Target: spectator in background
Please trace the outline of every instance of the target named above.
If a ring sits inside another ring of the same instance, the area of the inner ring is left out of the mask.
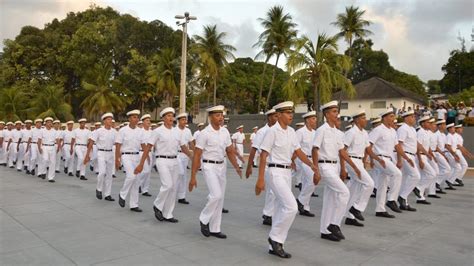
[[[456,115],[457,113],[455,108],[448,103],[447,106],[448,108],[447,113],[447,117],[446,122],[447,124],[454,123],[455,123]]]
[[[464,124],[464,120],[467,114],[467,109],[463,101],[459,102],[457,112],[457,123],[460,124]]]
[[[415,109],[414,109],[416,120],[417,122],[418,120],[422,115],[422,110],[421,110],[419,105],[416,105]]]
[[[432,112],[430,107],[426,106],[425,106],[422,113],[424,117],[425,116],[430,116],[430,117],[432,116]]]
[[[444,120],[442,119],[446,120],[446,117],[447,111],[442,103],[440,106],[439,104],[436,110],[437,116],[438,121],[439,120]]]
[[[397,108],[392,105],[394,104],[390,103],[390,107],[393,111],[394,114],[397,114]]]
[[[473,116],[474,118],[474,101],[471,105],[471,109],[469,113],[468,112],[468,117],[472,118]]]

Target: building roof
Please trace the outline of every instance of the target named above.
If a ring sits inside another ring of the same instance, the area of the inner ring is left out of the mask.
[[[425,103],[424,97],[406,89],[401,88],[396,85],[381,78],[377,77],[373,77],[369,79],[358,83],[359,84],[354,85],[356,93],[354,97],[350,98],[343,92],[341,100],[351,101],[352,100],[375,99],[382,99],[405,98],[413,99],[412,100],[421,104]],[[337,92],[333,94],[333,99],[339,99],[341,92]]]

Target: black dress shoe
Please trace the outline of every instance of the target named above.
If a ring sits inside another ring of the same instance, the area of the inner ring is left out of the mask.
[[[40,178],[45,179],[46,177],[46,175],[44,174],[40,176],[42,177]]]
[[[165,219],[161,211],[155,206],[153,206],[154,214],[155,214],[155,218],[160,221],[163,221]]]
[[[142,212],[143,210],[138,207],[133,207],[135,208],[130,208],[131,211],[136,212]]]
[[[23,171],[21,169],[17,169],[18,173],[19,172]]]
[[[117,178],[116,177],[115,173],[114,175],[112,175],[113,178]]]
[[[30,173],[30,171],[28,170],[26,170],[26,174],[29,175]]]
[[[186,205],[190,203],[184,198],[182,199],[178,199],[178,203],[182,204],[186,204]]]
[[[327,228],[330,232],[340,239],[345,239],[345,237],[342,233],[339,227],[339,226],[332,224],[330,224]]]
[[[80,171],[76,171],[76,177],[80,177]]]
[[[229,213],[229,210],[224,208],[222,209],[222,213]]]
[[[295,185],[295,189],[296,188],[300,189],[298,190],[301,191],[302,185],[302,183],[299,183]]]
[[[91,172],[95,171],[94,170],[94,167],[90,165],[90,167],[89,167]]]
[[[463,181],[459,179],[455,179],[455,180],[457,183],[457,185],[463,187],[461,186],[465,186],[464,185]]]
[[[273,217],[264,215],[262,216],[263,220],[262,224],[264,225],[268,225],[271,226],[272,224],[272,218]]]
[[[446,192],[440,189],[441,190],[436,190],[436,193],[439,194],[448,194]]]
[[[400,213],[402,212],[398,206],[397,205],[395,201],[388,201],[386,204],[386,206],[390,208],[391,210],[395,212]]]
[[[354,215],[355,218],[361,221],[364,221],[365,220],[360,211],[356,209],[352,206],[349,211],[350,213]]]
[[[50,180],[48,180],[48,182],[53,183],[56,181],[53,179]]]
[[[376,217],[380,217],[391,218],[395,218],[395,216],[390,214],[387,212],[376,212]]]
[[[324,239],[332,241],[338,242],[341,240],[338,237],[331,233],[329,234],[325,234],[321,233],[321,238]]]
[[[64,169],[64,173],[67,174],[68,172],[68,168],[66,166]]]
[[[448,185],[448,187],[444,189],[448,190],[456,190],[453,186],[453,184],[451,182],[447,181],[444,182]]]
[[[110,195],[108,197],[107,195],[104,199],[104,200],[109,201],[115,201],[114,197],[113,199]]]
[[[275,255],[281,258],[291,258],[291,254],[285,252],[282,244],[272,240],[271,238],[268,238],[268,241],[271,247],[270,251],[269,249],[269,254]]]
[[[431,205],[431,203],[425,200],[417,200],[416,203],[418,204]]]
[[[67,175],[71,177],[74,176],[73,173],[72,174],[71,172]]]
[[[96,191],[96,195],[97,199],[101,200],[102,198],[102,192],[97,190]]]
[[[56,170],[55,173],[60,173],[60,171],[58,170]]]
[[[416,212],[416,208],[414,208],[409,205],[407,205],[405,210],[407,211]]]
[[[119,202],[118,200],[119,205],[123,208],[125,207],[125,199],[122,199],[119,193]]]
[[[168,218],[170,219],[165,218],[164,221],[172,223],[178,223],[178,220],[174,218]]]
[[[34,169],[29,173],[34,176],[35,174],[35,170]]]
[[[297,206],[298,210],[300,213],[304,211],[304,205],[297,199],[296,198]]]
[[[435,194],[428,194],[427,197],[434,198],[441,198],[441,197]]]
[[[413,191],[417,198],[421,198],[422,197],[420,191],[416,186],[413,190]]]
[[[144,196],[151,197],[152,195],[150,193],[146,192],[141,194]]]
[[[139,187],[139,188],[139,192],[141,195],[142,191],[141,187]]]
[[[201,232],[205,237],[209,237],[210,235],[210,233],[209,224],[204,224],[201,222],[200,221]]]
[[[214,233],[216,232],[210,232],[210,236],[211,236],[222,239],[226,239],[227,237],[226,235],[220,232]]]
[[[310,212],[311,211],[305,210],[301,211],[298,213],[303,216],[311,217],[315,217],[315,214]]]
[[[319,195],[317,195],[317,194],[313,192],[311,196],[312,197],[319,197]]]
[[[362,227],[365,225],[361,223],[355,219],[347,218],[346,217],[345,224],[348,225],[353,225],[355,226]]]
[[[80,179],[81,180],[88,180],[85,176],[81,176]]]

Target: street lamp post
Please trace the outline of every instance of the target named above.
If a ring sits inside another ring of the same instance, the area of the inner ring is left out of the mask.
[[[182,49],[181,64],[180,83],[179,106],[179,112],[181,113],[186,111],[186,68],[187,46],[187,25],[190,20],[194,20],[198,19],[194,16],[190,16],[188,11],[183,14],[185,15],[176,15],[174,19],[183,20],[181,21],[177,21],[176,24],[183,27],[182,42]]]

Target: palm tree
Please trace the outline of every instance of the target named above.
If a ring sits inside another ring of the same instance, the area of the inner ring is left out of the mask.
[[[259,87],[259,93],[257,102],[257,113],[259,113],[260,112],[262,95],[265,75],[267,66],[269,61],[273,54],[271,45],[269,43],[265,43],[266,47],[262,47],[264,48],[256,55],[254,60],[256,60],[261,57],[265,56],[264,67],[261,76]],[[254,47],[258,46],[258,43],[254,45]]]
[[[339,28],[340,32],[335,35],[339,38],[344,38],[348,45],[348,54],[350,58],[352,55],[352,47],[354,39],[359,38],[363,38],[373,33],[365,28],[371,24],[371,22],[363,19],[362,17],[365,13],[365,10],[359,10],[358,7],[351,6],[345,8],[345,13],[341,13],[337,15],[336,21],[331,24]]]
[[[287,62],[288,71],[292,74],[288,82],[284,88],[284,92],[292,99],[300,99],[305,93],[304,89],[308,87],[308,83],[312,87],[314,95],[313,110],[318,110],[322,101],[327,101],[331,98],[333,90],[338,86],[350,96],[354,95],[355,91],[350,81],[342,74],[350,68],[350,60],[348,56],[337,54],[337,37],[329,37],[325,34],[319,34],[316,45],[307,37],[304,36],[296,41],[295,49],[289,56]]]
[[[265,18],[259,18],[260,24],[263,26],[264,30],[259,36],[256,46],[260,46],[271,55],[276,55],[275,67],[272,73],[272,77],[266,101],[266,110],[268,108],[276,74],[276,69],[281,55],[287,55],[290,49],[293,45],[297,35],[296,23],[292,22],[292,17],[289,13],[285,14],[282,6],[273,6],[267,13]]]
[[[213,94],[213,104],[216,105],[217,80],[218,82],[219,72],[223,66],[228,64],[228,59],[233,59],[234,55],[231,53],[237,49],[231,45],[225,44],[224,41],[226,34],[225,32],[217,32],[217,25],[205,25],[203,36],[195,35],[194,37],[195,43],[191,46],[190,50],[198,56],[200,62],[198,66],[199,70],[198,71],[203,73],[199,75],[203,77],[205,75],[207,80],[212,80]]]
[[[175,74],[179,72],[179,59],[176,55],[175,49],[170,48],[163,48],[158,54],[154,56],[153,60],[153,64],[148,67],[147,75],[148,77],[147,82],[152,85],[156,88],[156,95],[163,95],[167,103],[167,106],[172,106],[174,96],[178,94],[178,89],[176,83],[176,78]]]
[[[30,113],[34,116],[42,118],[50,116],[51,117],[63,120],[69,120],[73,118],[72,113],[71,115],[72,108],[65,100],[64,91],[63,86],[55,84],[51,84],[40,90],[36,94],[31,103]]]
[[[0,90],[0,118],[5,120],[12,121],[18,120],[25,117],[28,102],[26,93],[24,93],[20,88],[14,87],[9,88]]]
[[[112,84],[113,84],[112,76],[113,68],[106,64],[104,65],[96,64],[93,72],[95,76],[92,82],[82,81],[82,86],[87,95],[81,103],[81,107],[84,108],[85,114],[88,118],[92,118],[97,119],[102,114],[106,112],[118,112],[123,111],[126,106],[126,102],[114,92]]]

